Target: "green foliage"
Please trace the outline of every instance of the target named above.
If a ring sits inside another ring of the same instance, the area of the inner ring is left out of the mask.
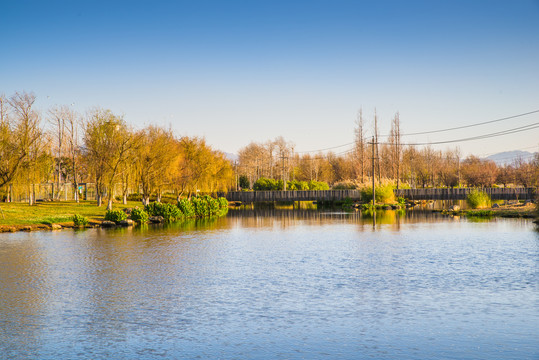
[[[182,198],[178,201],[177,206],[182,213],[185,218],[191,218],[195,217],[195,210],[192,202],[187,199]]]
[[[88,223],[88,219],[85,217],[81,215],[77,214],[75,214],[72,218],[73,221],[75,226],[86,226]]]
[[[398,197],[397,199],[397,203],[402,206],[404,206],[406,203],[406,199],[402,197]]]
[[[255,190],[264,191],[279,190],[283,190],[283,184],[282,180],[278,180],[266,178],[262,177],[263,178],[260,178],[254,183],[253,188]]]
[[[311,190],[329,190],[329,186],[326,182],[318,181],[309,181],[308,186],[310,191]]]
[[[194,209],[196,218],[197,217],[202,218],[210,216],[210,211],[209,207],[208,202],[203,199],[200,197],[195,197],[191,199]]]
[[[470,192],[470,193],[467,197],[467,202],[469,206],[473,209],[480,209],[490,207],[492,203],[490,196],[484,192],[475,189]]]
[[[395,202],[395,198],[393,190],[394,188],[391,183],[386,183],[384,184],[376,185],[375,194],[376,192],[376,202],[385,203],[391,203]],[[366,186],[361,189],[361,197],[363,201],[368,202],[372,202],[372,186]]]
[[[218,200],[220,209],[223,209],[228,208],[228,200],[224,197],[219,197]]]
[[[145,206],[144,210],[151,216],[162,216],[166,222],[174,221],[182,217],[183,214],[177,206],[173,204],[167,203],[154,202]]]
[[[466,213],[466,216],[471,217],[491,217],[494,215],[494,211],[490,210],[480,210],[478,211],[470,211]]]
[[[142,224],[148,222],[149,216],[147,212],[142,209],[136,207],[132,210],[131,215],[131,219],[136,222],[140,224]]]
[[[293,180],[287,182],[287,190],[309,190],[309,186],[308,182],[304,181]]]
[[[117,210],[112,209],[114,210],[108,210],[105,215],[104,219],[108,221],[112,221],[116,223],[117,223],[123,220],[127,219],[127,215],[124,211],[116,209]]]
[[[248,177],[245,175],[240,175],[239,178],[239,187],[243,189],[247,189],[250,188],[250,183]]]
[[[344,201],[342,205],[342,209],[345,210],[351,210],[353,205],[353,200],[351,198],[347,197]]]
[[[357,187],[357,186],[353,181],[349,180],[345,180],[334,184],[333,187],[334,190],[349,190],[356,189]]]

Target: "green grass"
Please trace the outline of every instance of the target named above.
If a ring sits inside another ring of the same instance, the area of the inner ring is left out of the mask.
[[[34,225],[41,224],[50,225],[54,223],[73,223],[73,215],[78,214],[86,217],[91,221],[99,221],[103,220],[106,210],[106,203],[98,208],[95,201],[82,201],[78,204],[73,201],[61,201],[59,202],[40,202],[33,206],[30,206],[26,203],[0,203],[0,226],[5,225],[9,226],[20,225]],[[114,209],[121,209],[129,207],[141,206],[140,202],[130,201],[127,205],[117,204],[112,205]]]

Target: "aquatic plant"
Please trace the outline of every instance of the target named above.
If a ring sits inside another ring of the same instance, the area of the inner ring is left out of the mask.
[[[469,206],[473,209],[481,209],[490,207],[492,202],[490,196],[484,192],[480,191],[481,190],[473,189],[468,195],[466,200]]]

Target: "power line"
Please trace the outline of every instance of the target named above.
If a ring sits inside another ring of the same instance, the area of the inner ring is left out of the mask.
[[[518,127],[496,132],[481,135],[465,138],[456,139],[443,141],[432,142],[414,143],[409,143],[404,145],[412,146],[416,146],[435,145],[445,144],[478,140],[501,136],[532,130],[539,128],[539,122],[538,122]],[[333,155],[338,156],[343,155],[351,153],[355,151],[355,149],[349,149]],[[391,143],[387,142],[378,142],[375,144],[391,145]],[[317,159],[323,159],[323,157],[318,157]]]
[[[488,121],[482,122],[461,126],[455,127],[436,130],[427,131],[412,133],[405,134],[401,134],[401,136],[405,136],[422,135],[438,133],[456,130],[474,127],[494,123],[504,121],[521,117],[537,113],[539,113],[539,109],[528,112],[510,116],[496,119]],[[353,145],[356,143],[354,142],[349,143],[321,149],[305,151],[296,151],[296,153],[313,153],[336,149],[347,146]],[[417,145],[436,144],[432,142],[431,143],[419,144]],[[389,137],[389,135],[378,135],[381,137]],[[441,144],[446,142],[437,142]]]

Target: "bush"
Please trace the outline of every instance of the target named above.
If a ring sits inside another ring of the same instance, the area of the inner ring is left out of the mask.
[[[262,177],[263,178],[260,178],[254,183],[253,188],[254,190],[265,191],[278,190],[282,190],[283,188],[283,184],[282,180],[278,180],[266,178]]]
[[[240,175],[239,178],[239,187],[243,189],[249,189],[250,187],[250,183],[248,177],[245,175]]]
[[[210,213],[208,202],[203,199],[199,197],[195,197],[191,199],[194,208],[195,216],[200,218],[207,217],[211,214]]]
[[[490,207],[492,203],[491,200],[490,196],[484,192],[474,189],[468,194],[467,198],[467,202],[469,206],[473,209],[481,209]]]
[[[174,221],[182,217],[183,214],[177,206],[173,204],[167,203],[154,202],[145,206],[144,210],[151,216],[162,216],[166,222]]]
[[[124,211],[117,209],[115,210],[108,210],[105,215],[105,220],[110,221],[117,223],[123,220],[127,219],[127,215]]]
[[[395,198],[393,191],[394,187],[392,183],[387,182],[376,186],[375,190],[376,196],[376,202],[383,203],[395,203]],[[365,186],[360,189],[361,193],[361,197],[362,201],[367,202],[372,202],[372,186]]]
[[[149,216],[147,212],[142,209],[136,207],[132,210],[131,215],[131,219],[136,222],[140,224],[142,224],[148,222]]]
[[[309,186],[307,182],[305,181],[292,180],[287,182],[287,190],[309,190]]]
[[[228,209],[228,200],[224,197],[219,197],[218,200],[220,209]]]
[[[357,185],[352,181],[350,180],[346,180],[334,184],[333,187],[334,190],[348,190],[357,189]]]
[[[325,182],[313,181],[309,181],[308,186],[310,191],[311,190],[329,190],[329,185]]]
[[[178,201],[177,206],[182,213],[184,217],[188,218],[192,218],[195,217],[195,210],[192,202],[187,199],[181,199]]]
[[[207,196],[203,196],[203,200],[205,200],[208,204],[209,214],[210,216],[217,215],[220,209],[220,204],[218,200],[210,196],[206,195]]]
[[[85,217],[81,215],[77,214],[75,214],[72,219],[74,223],[75,226],[86,226],[88,223],[88,219]]]

